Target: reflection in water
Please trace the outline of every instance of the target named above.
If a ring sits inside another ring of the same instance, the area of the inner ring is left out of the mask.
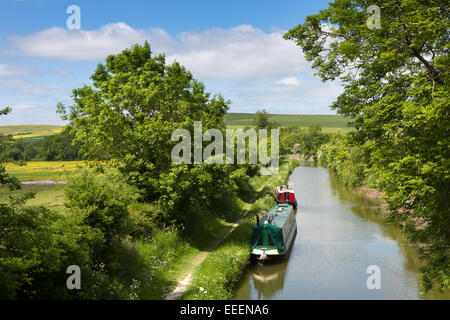
[[[276,291],[283,289],[286,268],[280,268],[277,266],[266,265],[268,266],[258,266],[253,272],[253,283],[255,288],[258,292],[258,299],[267,298],[271,298]]]
[[[247,267],[235,291],[235,299],[391,299],[450,298],[450,296],[434,292],[428,293],[424,296],[419,295],[419,287],[417,277],[417,251],[415,246],[407,242],[399,228],[385,223],[377,203],[360,197],[337,181],[327,169],[315,167],[312,163],[304,162],[301,167],[295,169],[288,183],[294,185],[296,196],[299,202],[297,217],[298,233],[289,256],[285,260],[267,265],[253,264]],[[366,288],[367,266],[376,264],[381,268],[381,290],[370,290]]]
[[[248,268],[246,274],[250,276],[250,281],[249,285],[253,286],[257,292],[257,299],[270,299],[277,291],[282,290],[285,282],[285,276],[287,267],[292,250],[292,246],[287,255],[270,262],[264,264],[258,263],[251,264]],[[294,243],[297,236],[297,231],[295,231],[293,241]],[[245,290],[251,291],[250,286]]]

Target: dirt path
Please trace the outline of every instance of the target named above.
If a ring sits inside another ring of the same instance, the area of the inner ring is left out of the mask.
[[[189,286],[193,279],[193,275],[197,267],[206,259],[209,254],[213,251],[234,231],[239,225],[246,216],[248,212],[246,210],[243,215],[235,222],[225,235],[220,238],[214,243],[204,251],[200,252],[193,260],[191,265],[187,272],[188,272],[188,275],[176,282],[175,288],[164,296],[164,300],[176,300],[180,298]]]

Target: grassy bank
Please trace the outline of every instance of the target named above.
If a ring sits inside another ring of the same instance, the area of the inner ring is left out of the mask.
[[[250,238],[253,226],[255,225],[255,214],[261,216],[274,205],[273,193],[277,185],[286,183],[289,176],[293,169],[298,165],[297,161],[289,159],[290,160],[284,160],[277,175],[269,176],[259,176],[252,178],[251,183],[252,187],[257,191],[257,195],[253,202],[242,203],[243,209],[248,210],[248,215],[230,236],[214,251],[209,255],[197,269],[194,274],[194,279],[182,298],[190,300],[203,299],[228,299],[232,298],[232,290],[242,271],[249,262],[250,254],[249,250]]]

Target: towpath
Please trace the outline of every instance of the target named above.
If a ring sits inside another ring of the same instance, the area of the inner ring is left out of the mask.
[[[238,219],[234,223],[224,236],[221,237],[217,240],[209,247],[204,251],[199,252],[192,260],[190,267],[187,271],[187,275],[183,275],[176,283],[175,288],[164,296],[164,300],[176,300],[180,298],[184,293],[189,286],[193,279],[193,276],[197,268],[208,256],[212,252],[236,229],[247,215],[248,211],[244,211],[244,214]]]

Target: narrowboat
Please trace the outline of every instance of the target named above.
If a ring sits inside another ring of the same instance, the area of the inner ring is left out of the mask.
[[[276,257],[281,257],[287,254],[294,240],[297,228],[296,219],[294,213],[293,206],[286,203],[282,203],[276,205],[270,209],[268,213],[259,220],[257,216],[257,225],[254,227],[251,245],[251,251],[252,257],[260,261],[265,261],[270,260]]]
[[[276,194],[276,202],[279,203],[287,203],[291,205],[296,209],[297,207],[297,200],[296,200],[294,191],[292,185],[286,186],[288,185],[282,185],[277,187]]]

